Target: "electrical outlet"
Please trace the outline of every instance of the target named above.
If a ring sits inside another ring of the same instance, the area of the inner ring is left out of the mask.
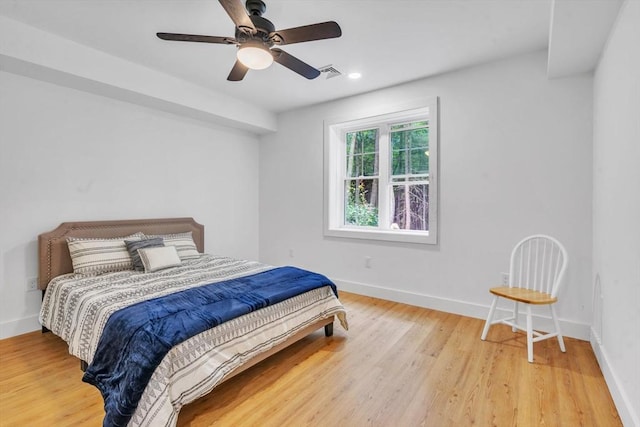
[[[38,282],[37,278],[33,277],[35,278],[28,278],[27,281],[27,291],[37,291],[38,289]]]
[[[504,286],[508,286],[509,284],[509,275],[510,274],[502,272],[500,276],[501,276],[501,284]]]
[[[368,256],[366,257],[365,258],[365,268],[371,269],[371,264],[372,258]]]

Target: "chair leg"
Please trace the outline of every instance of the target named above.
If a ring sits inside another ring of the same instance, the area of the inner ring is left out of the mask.
[[[514,309],[513,314],[514,318],[513,322],[514,322],[514,326],[512,326],[512,332],[516,333],[518,329],[516,325],[518,325],[518,318],[519,314],[518,313],[519,309],[519,305],[517,301],[514,301]]]
[[[527,323],[526,327],[527,331],[527,344],[528,362],[533,364],[533,334],[532,319],[531,306],[527,303]]]
[[[566,352],[566,350],[565,346],[558,319],[556,315],[555,309],[553,305],[549,305],[557,334],[558,334],[557,337],[560,348],[562,352]]]
[[[494,295],[494,299],[493,299],[487,319],[485,323],[483,331],[481,336],[481,340],[486,340],[487,335],[492,322],[494,313],[497,305],[498,297],[497,295]]]

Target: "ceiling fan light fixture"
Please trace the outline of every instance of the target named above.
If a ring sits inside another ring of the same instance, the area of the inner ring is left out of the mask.
[[[246,43],[242,46],[240,46],[237,52],[237,59],[244,65],[250,69],[259,70],[268,68],[274,61],[273,56],[269,49],[260,43]]]

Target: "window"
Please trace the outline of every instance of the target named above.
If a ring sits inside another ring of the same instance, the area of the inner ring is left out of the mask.
[[[347,120],[338,119],[325,122],[325,234],[329,236],[385,240],[420,243],[437,243],[437,150],[438,134],[437,97],[421,107],[372,117]]]

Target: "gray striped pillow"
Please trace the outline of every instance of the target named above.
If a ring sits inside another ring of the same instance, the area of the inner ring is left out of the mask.
[[[72,261],[74,272],[82,274],[99,274],[127,270],[131,270],[133,267],[131,258],[125,244],[125,240],[139,240],[145,236],[141,233],[136,233],[132,235],[124,237],[99,239],[95,238],[81,238],[71,237],[67,238],[67,243]]]
[[[139,250],[140,249],[152,247],[160,247],[164,246],[162,238],[146,238],[148,239],[136,240],[125,240],[125,244],[130,256],[132,261],[133,269],[137,271],[144,271],[144,266],[140,257]]]
[[[185,260],[198,258],[202,255],[198,251],[192,236],[192,232],[190,230],[189,232],[169,234],[159,235],[147,235],[146,238],[162,238],[165,246],[175,246],[181,260]]]

